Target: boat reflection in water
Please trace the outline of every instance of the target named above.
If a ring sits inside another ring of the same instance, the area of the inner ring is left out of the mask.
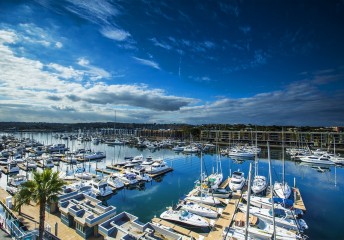
[[[331,171],[330,167],[328,165],[320,164],[315,164],[303,162],[299,163],[300,166],[306,166],[311,168],[317,171],[318,172],[322,173],[329,172]]]

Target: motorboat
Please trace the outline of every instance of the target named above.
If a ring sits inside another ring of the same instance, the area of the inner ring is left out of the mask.
[[[27,179],[25,175],[15,175],[17,176],[10,177],[8,183],[8,185],[15,187],[19,187],[22,184],[28,181],[27,180]]]
[[[258,175],[254,177],[253,182],[251,188],[252,192],[256,194],[263,192],[267,187],[267,181],[265,176]]]
[[[124,187],[124,183],[116,176],[114,175],[110,175],[107,179],[108,184],[112,187],[116,189],[120,189]]]
[[[37,168],[37,164],[34,160],[30,159],[32,160],[27,159],[27,162],[23,164],[29,169],[36,169]]]
[[[136,177],[136,174],[132,173],[124,173],[126,174],[118,173],[113,174],[118,177],[125,185],[133,185],[138,183],[138,181]]]
[[[166,170],[170,168],[169,167],[164,161],[155,161],[153,164],[147,167],[146,168],[146,172],[152,174],[158,173]]]
[[[245,180],[244,173],[239,171],[234,171],[232,174],[231,179],[229,184],[229,188],[233,191],[241,190],[245,184]]]
[[[202,217],[195,214],[189,212],[185,210],[174,210],[170,209],[168,210],[163,212],[160,216],[162,219],[188,225],[194,227],[209,227],[209,223]]]
[[[184,153],[198,153],[200,150],[198,147],[194,146],[185,146],[183,150]]]
[[[109,185],[106,179],[95,179],[91,181],[90,184],[92,186],[92,190],[96,196],[103,197],[105,197],[113,193],[112,189]]]
[[[55,166],[53,160],[49,158],[47,159],[43,159],[39,162],[42,164],[43,168],[53,168]]]
[[[172,150],[176,152],[179,152],[184,151],[184,146],[180,146],[178,145],[172,148]]]
[[[280,182],[275,182],[273,188],[274,191],[279,198],[288,199],[290,197],[291,193],[291,189],[287,182],[284,182],[284,184]]]
[[[137,164],[143,162],[144,158],[142,154],[134,157],[133,158],[131,161],[132,163],[136,163]]]
[[[180,209],[185,210],[192,213],[196,214],[200,216],[211,218],[215,218],[218,216],[218,212],[206,207],[204,207],[194,202],[186,201],[181,200],[177,207],[180,207]]]
[[[87,154],[84,156],[84,160],[91,160],[89,161],[95,160],[99,160],[105,158],[106,158],[106,154],[103,152],[97,152],[93,153]]]
[[[152,179],[149,175],[145,173],[145,168],[141,166],[135,166],[134,168],[130,169],[130,172],[136,174],[136,178],[140,181],[145,181],[147,182],[152,180]]]
[[[323,154],[325,155],[311,155],[303,156],[299,157],[300,160],[304,162],[318,164],[323,164],[332,165],[336,164],[332,161],[331,160],[329,155],[327,154]]]
[[[11,161],[5,168],[6,168],[8,169],[8,173],[15,173],[20,171],[20,170],[16,162]]]
[[[6,191],[10,193],[11,195],[15,195],[18,191],[19,190],[18,187],[12,186],[7,185],[6,187]]]
[[[153,158],[150,156],[146,157],[146,159],[140,164],[143,166],[149,166],[153,164],[154,162]]]

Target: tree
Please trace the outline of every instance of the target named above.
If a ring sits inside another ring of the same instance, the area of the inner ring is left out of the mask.
[[[62,189],[62,187],[66,184],[63,180],[58,177],[58,172],[54,172],[50,169],[45,169],[42,173],[36,172],[33,173],[33,180],[30,180],[22,184],[21,187],[14,197],[15,201],[14,207],[16,211],[20,211],[21,207],[24,205],[28,205],[32,201],[39,205],[39,239],[41,240],[43,239],[45,216],[45,205],[53,202],[57,202],[58,198],[58,194]]]

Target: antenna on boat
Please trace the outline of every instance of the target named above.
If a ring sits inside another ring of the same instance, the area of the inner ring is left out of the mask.
[[[272,210],[273,226],[273,239],[276,240],[276,236],[275,219],[274,207],[273,190],[272,180],[271,167],[271,163],[270,150],[270,146],[268,140],[267,142],[268,154],[269,170],[270,185],[271,197]]]

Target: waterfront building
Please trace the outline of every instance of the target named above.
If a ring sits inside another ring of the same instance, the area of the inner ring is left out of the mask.
[[[78,234],[85,239],[92,237],[96,237],[99,235],[98,230],[98,225],[111,218],[116,215],[116,207],[112,206],[106,206],[102,204],[102,202],[84,193],[79,193],[75,194],[72,194],[67,197],[63,197],[58,201],[58,205],[61,216],[61,221],[66,225],[70,227],[75,229]]]
[[[224,145],[239,143],[244,143],[253,144],[257,138],[258,145],[264,145],[265,147],[267,141],[269,141],[271,145],[282,145],[282,140],[288,146],[298,146],[302,145],[307,146],[312,146],[318,148],[326,148],[333,149],[334,145],[339,149],[344,149],[344,132],[309,132],[287,131],[264,131],[242,130],[238,131],[222,130],[201,130],[200,140],[204,142],[217,142]]]
[[[176,240],[180,240],[183,238],[175,233],[167,229],[151,223],[144,224],[139,221],[137,217],[133,215],[126,212],[122,212],[114,217],[100,224],[99,229],[100,234],[104,236],[104,238],[119,239],[157,239]]]

